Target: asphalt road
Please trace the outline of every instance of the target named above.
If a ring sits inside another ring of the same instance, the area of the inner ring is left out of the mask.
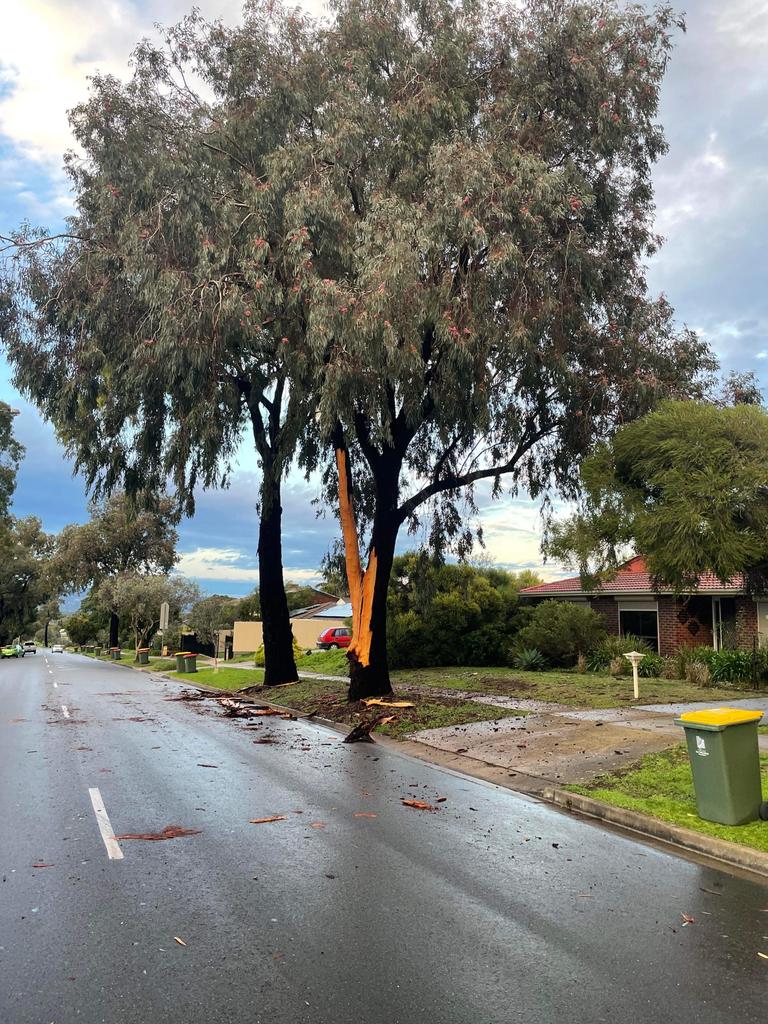
[[[501,790],[413,762],[378,745],[346,746],[320,726],[268,718],[255,727],[223,716],[218,706],[165,701],[179,689],[169,682],[74,655],[38,655],[0,663],[0,1019],[1,1024],[228,1024],[504,1024],[514,1022],[765,1022],[768,987],[768,935],[768,888],[672,856]],[[98,789],[114,833],[154,833],[173,823],[201,833],[166,841],[124,840],[109,844],[124,857],[110,860],[89,791]],[[401,797],[441,802],[435,814],[404,807]],[[284,815],[286,820],[252,825],[248,819]]]

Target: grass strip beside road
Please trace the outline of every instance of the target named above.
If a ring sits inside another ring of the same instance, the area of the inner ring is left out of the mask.
[[[413,684],[426,687],[501,695],[557,703],[582,708],[608,708],[631,707],[634,703],[632,677],[616,679],[604,674],[567,671],[528,672],[505,668],[481,667],[446,667],[439,668],[399,670],[392,673],[393,684]],[[766,692],[728,687],[696,687],[684,681],[649,678],[640,680],[640,704],[694,702],[726,703],[733,700],[766,696]]]
[[[263,669],[234,669],[222,668],[217,670],[212,668],[199,669],[193,673],[181,673],[174,670],[165,672],[168,677],[195,685],[209,686],[228,691],[234,691],[253,686],[261,686],[264,676]]]
[[[217,672],[211,668],[191,673],[166,672],[169,678],[194,685],[211,686],[232,692],[247,688],[249,698],[283,706],[304,714],[313,712],[319,716],[339,723],[352,725],[378,715],[393,715],[395,721],[376,727],[376,731],[398,738],[420,730],[485,721],[493,721],[507,717],[522,717],[523,712],[497,708],[471,701],[449,697],[434,696],[427,691],[423,692],[402,694],[391,699],[405,699],[414,704],[413,708],[397,708],[367,707],[361,703],[347,703],[347,681],[304,679],[296,683],[273,687],[262,687],[263,674],[261,670],[222,669]]]
[[[600,776],[588,784],[564,786],[564,790],[585,795],[612,805],[646,814],[657,819],[704,834],[768,853],[768,822],[757,821],[740,826],[729,826],[703,820],[698,816],[690,766],[686,747],[681,745],[664,752],[645,755],[635,766],[630,769]],[[768,792],[768,755],[761,755],[761,766],[764,792]]]

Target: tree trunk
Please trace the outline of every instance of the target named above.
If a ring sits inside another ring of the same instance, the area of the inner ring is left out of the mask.
[[[110,612],[109,637],[109,647],[111,648],[119,646],[119,616],[114,612]]]
[[[336,455],[339,483],[340,515],[345,548],[347,571],[353,614],[353,638],[347,652],[350,674],[349,701],[354,702],[369,697],[384,696],[392,693],[387,656],[387,597],[396,541],[400,523],[397,514],[397,498],[400,461],[381,457],[374,475],[376,488],[376,508],[366,571],[361,570],[358,534],[354,510],[351,475],[346,448],[337,446]]]
[[[259,591],[265,660],[265,673],[264,682],[266,686],[278,685],[298,680],[293,648],[293,636],[284,584],[281,533],[282,518],[280,478],[269,461],[262,458],[261,510],[258,547],[259,565]]]

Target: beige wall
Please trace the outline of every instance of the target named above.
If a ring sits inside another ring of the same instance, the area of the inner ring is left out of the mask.
[[[345,620],[341,617],[337,618],[323,617],[321,618],[300,618],[291,620],[293,634],[300,648],[305,649],[312,649],[316,646],[317,638],[323,630],[332,626],[342,626]],[[255,652],[261,645],[263,641],[262,623],[255,621],[235,621],[233,631],[233,654]]]

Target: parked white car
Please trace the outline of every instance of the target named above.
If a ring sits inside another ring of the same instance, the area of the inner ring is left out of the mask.
[[[31,653],[35,654],[37,649],[35,642],[30,640],[23,643],[23,647],[25,654]]]
[[[51,653],[64,653],[64,646],[60,644],[56,644],[51,647]]]

